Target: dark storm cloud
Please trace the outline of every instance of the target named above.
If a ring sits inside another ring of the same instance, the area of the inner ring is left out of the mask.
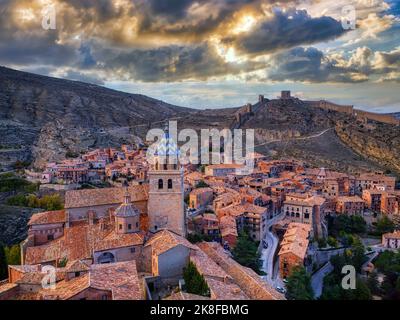
[[[260,54],[266,52],[275,51],[279,49],[292,47],[303,44],[309,44],[333,39],[342,35],[345,31],[342,27],[341,23],[330,17],[325,16],[316,18],[312,18],[305,10],[289,10],[285,12],[275,9],[273,17],[261,23],[250,33],[234,38],[226,38],[224,42],[231,43],[242,52],[253,54]]]
[[[207,79],[211,77],[230,74],[237,74],[243,71],[249,71],[261,68],[261,65],[257,63],[245,63],[241,64],[227,63],[207,44],[192,47],[174,46],[162,47],[151,50],[136,50],[120,53],[113,58],[104,61],[105,68],[110,72],[123,69],[124,75],[132,79],[147,81],[164,81],[168,82],[177,81],[188,79]]]
[[[48,69],[50,75],[62,75],[66,78],[102,84],[103,80],[119,80],[123,79],[152,82],[167,82],[191,79],[202,80],[228,75],[243,75],[247,72],[261,70],[248,76],[256,80],[265,69],[271,79],[320,82],[338,81],[343,82],[365,81],[362,76],[384,71],[393,72],[399,69],[397,52],[382,52],[379,57],[382,67],[374,69],[371,64],[344,66],[334,59],[313,48],[306,49],[293,47],[335,39],[344,33],[340,22],[326,16],[313,18],[304,10],[272,10],[270,5],[278,2],[273,0],[128,0],[121,2],[106,0],[54,0],[57,4],[57,30],[42,30],[40,15],[31,21],[21,21],[15,13],[20,9],[34,9],[36,15],[40,14],[41,4],[35,0],[0,0],[0,64],[37,69],[43,73]],[[250,29],[238,34],[233,31],[245,16],[252,16],[257,23]],[[254,59],[267,53],[272,57],[271,65],[267,67],[264,59]],[[279,2],[286,7],[296,2],[287,0]],[[260,3],[268,5],[261,8]]]
[[[191,0],[148,0],[147,2],[149,6],[151,13],[157,15],[166,16],[170,16],[176,18],[183,18],[186,14],[187,9],[197,1]]]
[[[170,35],[175,37],[179,36],[188,38],[204,40],[204,36],[214,31],[225,21],[231,19],[234,14],[245,7],[250,7],[260,9],[259,5],[263,0],[204,0],[200,1],[192,0],[141,0],[137,6],[140,13],[140,26],[139,24],[140,31],[144,33]],[[195,18],[189,14],[189,8],[195,5],[208,8],[203,12],[203,16]],[[272,3],[277,1],[270,0],[263,3]]]
[[[277,81],[283,81],[287,80],[304,82],[362,82],[366,80],[362,73],[356,68],[339,66],[339,62],[335,59],[326,57],[322,52],[315,48],[306,48],[298,47],[275,56],[272,65],[275,65],[274,69],[269,72],[268,77],[270,80]],[[354,77],[355,74],[360,74],[362,77]]]

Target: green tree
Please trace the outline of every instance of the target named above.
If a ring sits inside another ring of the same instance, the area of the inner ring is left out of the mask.
[[[327,245],[326,239],[324,238],[320,238],[316,241],[318,242],[318,247],[321,248],[325,248]]]
[[[68,259],[65,257],[64,257],[58,261],[58,266],[59,268],[63,268],[66,267],[67,263],[68,263]]]
[[[395,225],[393,221],[386,216],[384,216],[378,220],[376,224],[376,231],[378,234],[382,234],[390,232],[393,232],[395,228]]]
[[[17,244],[10,247],[6,247],[5,250],[6,259],[7,265],[20,265],[21,263],[21,257],[20,246]]]
[[[210,290],[205,280],[204,276],[200,274],[196,267],[194,263],[190,261],[187,267],[185,269],[184,267],[183,276],[185,283],[186,291],[189,293],[195,294],[203,296],[210,296]]]
[[[367,226],[366,222],[364,218],[360,216],[353,216],[341,215],[332,219],[330,223],[331,231],[332,236],[337,236],[341,233],[348,234],[354,233],[357,234],[361,234],[366,232],[366,228]]]
[[[239,234],[237,240],[236,245],[232,252],[233,258],[240,264],[244,266],[248,267],[252,269],[256,272],[260,274],[260,255],[258,252],[258,247],[256,243],[252,240],[246,231],[242,230]]]
[[[202,180],[201,180],[196,184],[195,188],[197,189],[200,188],[205,188],[210,186]]]
[[[286,286],[287,288],[287,295],[289,299],[300,300],[312,300],[314,295],[311,284],[311,278],[309,274],[308,274],[303,266],[296,266],[292,271],[292,272],[287,279],[288,281]]]
[[[3,245],[1,243],[0,245],[0,280],[3,280],[7,278],[8,276],[8,270],[6,258],[5,249]]]
[[[380,294],[380,285],[378,279],[378,275],[376,271],[373,271],[373,272],[369,274],[367,281],[367,285],[371,293],[376,295],[379,294]]]
[[[338,241],[333,237],[329,236],[327,242],[331,247],[337,247],[338,245]]]

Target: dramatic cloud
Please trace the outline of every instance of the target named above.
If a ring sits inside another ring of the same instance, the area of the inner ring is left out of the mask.
[[[324,17],[312,18],[305,10],[290,10],[284,11],[278,10],[274,10],[274,15],[259,23],[251,32],[232,39],[226,39],[225,42],[233,42],[233,44],[239,51],[254,54],[259,54],[278,50],[284,48],[290,48],[302,44],[310,44],[326,40],[333,39],[342,35],[345,31],[340,22],[330,17]]]
[[[232,74],[236,74],[261,68],[262,64],[254,62],[236,63],[226,63],[222,57],[218,55],[214,48],[206,44],[195,46],[174,46],[162,47],[150,50],[135,50],[119,53],[113,57],[108,56],[99,59],[105,59],[103,64],[112,74],[113,70],[118,70],[120,76],[126,79],[131,80],[138,79],[144,81],[151,81],[155,82],[160,81],[165,82],[178,81],[188,79],[196,79],[205,80],[214,77]]]
[[[0,0],[0,64],[29,71],[99,84],[122,81],[141,83],[168,83],[190,81],[236,81],[240,83],[258,82],[262,85],[273,82],[310,83],[398,83],[400,74],[398,31],[400,26],[398,1],[390,0],[367,1],[363,0],[279,0],[48,0]],[[56,4],[57,20],[57,30],[44,30],[41,25],[43,7],[50,3]],[[356,10],[357,30],[344,30],[341,23],[343,6],[353,5]]]
[[[268,72],[268,78],[274,81],[283,81],[288,80],[304,82],[362,82],[367,80],[366,76],[355,68],[343,65],[343,61],[338,57],[330,56],[332,57],[325,56],[322,52],[315,48],[303,48],[299,47],[278,55],[274,57],[273,65],[276,66]]]
[[[300,47],[274,56],[272,64],[274,67],[269,70],[267,77],[274,81],[283,81],[288,80],[304,82],[336,82],[351,83],[362,82],[370,80],[375,81],[399,81],[400,59],[400,49],[387,52],[379,51],[374,53],[369,47],[361,47],[357,49],[347,58],[342,54],[325,54],[321,51],[315,48],[304,48]]]

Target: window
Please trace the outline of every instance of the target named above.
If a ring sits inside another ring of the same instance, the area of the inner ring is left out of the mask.
[[[164,164],[163,166],[164,170],[167,170],[168,169],[167,164]]]
[[[80,276],[80,272],[75,272],[75,277],[79,277]]]
[[[172,189],[172,179],[168,179],[168,189]]]
[[[305,219],[309,219],[309,213],[305,213],[304,216]]]
[[[128,230],[131,230],[132,229],[132,225],[130,224],[128,224]]]
[[[53,234],[49,234],[48,236],[47,234],[47,240],[54,240],[54,235]]]
[[[135,248],[131,248],[130,251],[131,253],[135,253]]]
[[[164,180],[160,179],[158,181],[158,189],[163,189],[163,181]]]
[[[122,224],[119,224],[119,230],[122,230]]]
[[[136,223],[136,228],[138,228],[139,227],[139,223],[137,221]]]

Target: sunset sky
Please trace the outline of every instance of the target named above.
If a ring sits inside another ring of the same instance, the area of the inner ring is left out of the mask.
[[[287,89],[300,98],[330,100],[335,102],[352,104],[361,109],[382,112],[400,112],[400,0],[321,0],[317,1],[229,0],[25,0],[0,0],[0,65],[41,74],[93,83],[128,92],[145,94],[177,105],[199,108],[234,107],[256,101],[259,94],[275,98],[279,91]],[[56,30],[43,30],[42,25],[42,9],[52,2],[56,7]],[[355,31],[342,28],[342,8],[349,5],[354,6],[357,20]]]

